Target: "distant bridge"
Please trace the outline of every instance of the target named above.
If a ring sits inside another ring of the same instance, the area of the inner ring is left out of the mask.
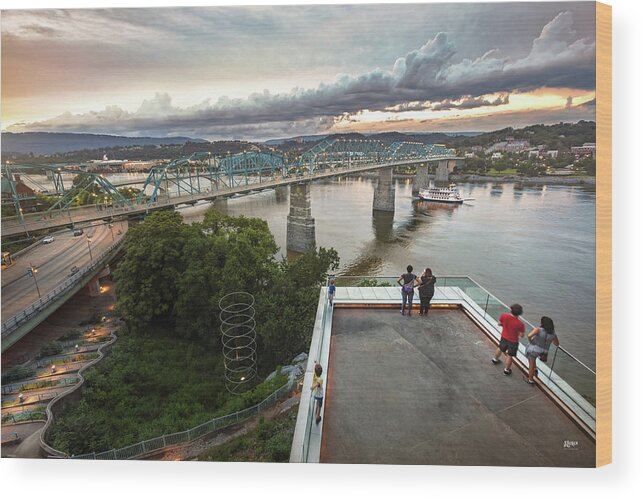
[[[195,203],[202,200],[224,199],[237,195],[294,184],[296,192],[304,190],[301,200],[291,187],[291,212],[288,225],[299,216],[312,220],[310,214],[309,185],[310,181],[372,170],[380,170],[380,177],[374,200],[373,209],[385,211],[394,211],[394,192],[391,180],[393,167],[418,165],[415,185],[416,189],[428,184],[428,164],[437,161],[437,179],[446,182],[458,159],[453,150],[441,145],[428,145],[412,142],[395,142],[387,147],[381,141],[334,139],[322,141],[295,159],[272,152],[246,152],[218,158],[206,151],[175,159],[164,165],[152,168],[146,178],[112,183],[99,173],[72,169],[67,165],[3,165],[3,181],[2,206],[14,206],[16,216],[2,218],[2,236],[18,235],[40,230],[117,217],[145,214],[155,210],[170,209],[178,205]],[[15,173],[42,169],[53,182],[58,201],[45,212],[25,213],[24,205],[32,199],[18,193]],[[119,190],[120,186],[142,184],[141,191],[136,198],[130,199]],[[61,176],[70,173],[77,175],[73,185],[66,189]],[[289,242],[289,248],[300,249],[310,245],[310,237],[303,237],[304,243]],[[96,200],[92,205],[74,206],[81,197]],[[303,211],[293,208],[300,201]]]

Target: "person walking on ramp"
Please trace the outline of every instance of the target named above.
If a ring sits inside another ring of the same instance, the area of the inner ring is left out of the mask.
[[[411,272],[413,272],[413,267],[409,264],[407,267],[407,273],[403,274],[398,278],[397,283],[398,285],[402,286],[402,309],[400,313],[405,316],[405,309],[408,301],[408,315],[411,316],[414,289],[417,282],[417,276]]]
[[[509,376],[512,372],[511,368],[514,357],[517,355],[519,338],[523,336],[525,332],[525,328],[524,323],[518,318],[523,312],[522,305],[516,304],[510,306],[511,314],[505,313],[500,316],[498,323],[502,328],[501,339],[498,347],[492,359],[493,364],[499,364],[499,358],[504,351],[507,357],[503,373]]]

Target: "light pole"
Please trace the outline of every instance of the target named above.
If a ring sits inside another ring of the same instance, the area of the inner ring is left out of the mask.
[[[86,236],[87,243],[90,257],[90,261],[93,262],[93,258],[91,250],[91,238],[88,236]]]
[[[32,277],[33,277],[39,298],[41,298],[41,295],[37,281],[36,275],[37,271],[37,267],[36,269],[31,263],[28,269],[28,275]]]

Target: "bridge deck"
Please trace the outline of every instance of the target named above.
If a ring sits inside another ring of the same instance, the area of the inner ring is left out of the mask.
[[[521,372],[515,368],[512,376],[504,376],[500,365],[492,366],[490,359],[495,347],[462,311],[432,310],[428,317],[403,317],[394,309],[334,309],[321,452],[321,462],[349,463],[593,467],[595,462],[595,444],[538,389],[523,382]],[[579,442],[574,451],[564,448],[564,441]]]
[[[7,217],[2,220],[1,235],[6,236],[21,234],[27,230],[34,231],[106,219],[116,216],[144,214],[152,210],[170,208],[181,204],[194,203],[201,200],[208,200],[240,194],[246,194],[252,191],[271,188],[309,181],[311,181],[384,168],[409,165],[431,161],[459,159],[445,156],[431,159],[420,159],[406,160],[377,164],[358,165],[317,172],[310,175],[281,177],[260,181],[250,182],[246,185],[240,185],[222,188],[218,190],[209,190],[209,185],[203,185],[207,190],[194,194],[161,199],[151,205],[145,203],[131,206],[102,209],[96,206],[88,206],[66,210],[61,213],[55,212],[45,215],[41,213],[28,214],[24,216],[24,223],[16,217]]]

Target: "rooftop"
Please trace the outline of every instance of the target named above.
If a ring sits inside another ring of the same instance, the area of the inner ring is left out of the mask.
[[[320,461],[334,463],[357,463],[592,467],[595,461],[595,444],[538,388],[522,382],[522,373],[514,369],[512,376],[503,376],[501,365],[493,365],[489,362],[496,345],[460,310],[434,310],[427,316],[401,316],[393,309],[337,309],[333,314],[333,320]],[[565,440],[579,442],[572,452],[564,447]]]

